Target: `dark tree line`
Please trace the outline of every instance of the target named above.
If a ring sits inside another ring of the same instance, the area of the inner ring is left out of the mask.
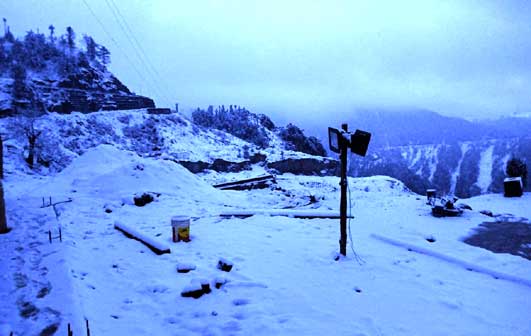
[[[197,108],[192,114],[193,122],[197,124],[208,128],[212,128],[224,131],[242,139],[255,144],[260,147],[264,148],[268,146],[270,140],[263,127],[270,129],[275,127],[270,119],[263,115],[257,116],[246,109],[239,106],[230,105],[228,109],[223,105],[216,108],[209,106],[207,110]]]
[[[234,105],[230,105],[228,109],[223,105],[216,108],[209,106],[207,110],[197,108],[192,114],[193,122],[199,125],[224,131],[242,139],[255,144],[260,147],[264,148],[268,146],[270,142],[266,129],[271,131],[278,130],[280,136],[284,141],[286,145],[286,149],[297,151],[319,156],[326,156],[326,151],[321,143],[317,138],[312,136],[306,137],[301,129],[291,123],[285,127],[277,129],[271,119],[262,114],[257,115],[244,108]]]

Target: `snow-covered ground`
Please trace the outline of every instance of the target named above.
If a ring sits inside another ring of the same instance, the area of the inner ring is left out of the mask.
[[[483,209],[531,219],[530,194],[514,200],[493,194],[465,200],[474,209],[457,218],[433,218],[424,197],[408,192],[399,181],[383,176],[349,180],[352,218],[350,228],[355,255],[349,245],[346,258],[335,261],[339,237],[339,221],[330,219],[301,219],[259,215],[243,219],[221,219],[218,214],[229,209],[303,209],[325,211],[338,210],[339,184],[338,177],[308,177],[285,175],[277,177],[278,188],[248,191],[220,191],[173,162],[141,157],[103,144],[74,159],[69,167],[51,178],[9,173],[4,182],[11,233],[0,236],[0,333],[13,330],[16,335],[37,334],[46,328],[65,334],[69,322],[75,334],[84,334],[87,319],[92,335],[531,335],[531,268],[528,260],[508,254],[498,254],[460,242],[479,224],[493,219],[478,213]],[[171,246],[171,253],[158,256],[139,242],[128,238],[112,227],[117,220]],[[221,277],[228,281],[225,285],[198,299],[181,297],[181,291],[196,279],[212,282]],[[176,215],[192,215],[190,243],[172,243],[170,219]],[[142,207],[133,205],[132,196],[143,192],[161,193],[154,202]],[[379,236],[432,251],[436,257],[386,243]],[[225,273],[215,267],[221,257],[235,263],[232,272]],[[53,202],[73,200],[57,206],[58,219],[51,207],[42,208],[42,196]],[[61,225],[63,241],[48,242],[48,229],[56,233]],[[196,268],[188,273],[176,273],[178,263],[192,264]],[[516,281],[497,279],[488,274],[489,270],[505,274]],[[486,273],[466,270],[465,264],[475,265]]]

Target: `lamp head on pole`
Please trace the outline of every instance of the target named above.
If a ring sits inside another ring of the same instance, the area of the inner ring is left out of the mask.
[[[371,133],[360,130],[356,130],[353,134],[345,130],[340,130],[330,127],[328,128],[329,142],[329,147],[331,151],[336,153],[340,153],[343,148],[350,148],[352,152],[356,154],[361,156],[365,156],[370,142],[371,137]],[[343,125],[343,129],[346,129],[346,125]]]

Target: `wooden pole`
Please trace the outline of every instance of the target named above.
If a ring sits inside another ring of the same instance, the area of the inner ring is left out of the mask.
[[[3,165],[3,140],[1,136],[0,137],[0,179],[2,179],[4,178]]]
[[[5,203],[3,186],[3,182],[0,178],[0,234],[8,233],[9,231],[8,227],[7,226],[6,214]]]
[[[347,164],[348,144],[343,137],[339,137],[340,154],[341,166],[341,175],[340,184],[341,188],[340,209],[340,254],[346,257],[347,231],[347,168]],[[346,132],[348,132],[348,124],[342,124],[342,129]]]

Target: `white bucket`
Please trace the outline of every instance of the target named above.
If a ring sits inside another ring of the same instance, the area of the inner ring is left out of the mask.
[[[177,242],[181,241],[188,242],[190,241],[190,216],[175,216],[171,218],[172,232],[172,236],[173,242]]]

